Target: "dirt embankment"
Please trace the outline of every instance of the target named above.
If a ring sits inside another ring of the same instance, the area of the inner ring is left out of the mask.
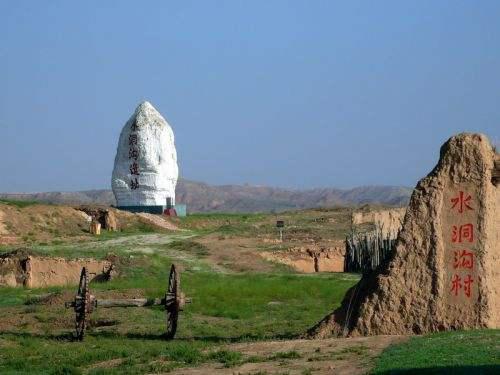
[[[90,206],[76,207],[36,204],[25,206],[0,202],[0,244],[17,244],[35,242],[49,242],[55,240],[74,239],[79,240],[92,239],[89,229],[92,217],[101,223],[103,229],[125,231],[142,230],[145,226],[157,230],[177,230],[177,227],[166,218],[159,215],[135,214],[109,207]]]
[[[79,259],[69,260],[61,258],[51,258],[29,257],[26,262],[27,276],[25,286],[29,288],[68,285],[74,285],[78,284],[82,268],[85,267],[91,276],[91,280],[96,279],[104,280],[108,278],[112,268],[112,263],[106,260],[102,261],[91,259]]]
[[[13,204],[8,204],[0,203],[0,226],[2,229],[0,232],[0,244],[9,244],[35,241],[49,241],[55,238],[83,236],[88,229],[89,225],[85,214],[71,207],[43,205],[36,204],[24,207],[17,206]]]
[[[262,252],[260,255],[267,260],[284,264],[294,268],[296,271],[305,273],[326,272],[343,272],[344,268],[344,255],[345,249],[341,246],[326,248],[321,248],[313,245],[311,246],[293,247],[285,251]]]
[[[376,227],[381,229],[384,235],[389,234],[397,234],[401,227],[406,213],[406,207],[399,208],[382,209],[370,210],[365,210],[363,209],[353,212],[352,217],[352,224],[357,225],[368,223],[373,223]]]
[[[83,259],[71,259],[44,257],[35,256],[26,251],[21,250],[5,254],[0,257],[0,285],[14,287],[21,286],[33,288],[53,286],[74,285],[78,284],[82,268],[86,267],[93,280],[94,278],[104,280],[109,279],[112,269],[112,263],[107,260]]]

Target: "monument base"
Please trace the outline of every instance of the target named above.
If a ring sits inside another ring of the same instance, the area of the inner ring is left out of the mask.
[[[134,213],[142,213],[159,214],[163,214],[163,213],[166,208],[166,206],[158,205],[154,205],[150,206],[121,206],[115,207],[118,209]]]
[[[160,214],[158,215],[164,214],[166,209],[175,209],[176,216],[185,217],[187,214],[187,208],[185,204],[178,204],[180,205],[170,206],[166,205],[164,206],[160,205],[142,206],[119,206],[115,208],[133,213],[141,213]]]

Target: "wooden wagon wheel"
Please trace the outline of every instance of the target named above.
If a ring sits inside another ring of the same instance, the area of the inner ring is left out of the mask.
[[[170,271],[167,293],[166,292],[165,299],[166,322],[167,328],[165,335],[166,339],[172,339],[175,335],[177,328],[178,317],[180,308],[179,304],[180,300],[180,278],[178,273],[176,270],[175,265],[172,265]]]
[[[95,308],[126,307],[141,307],[148,306],[163,305],[165,309],[166,319],[166,332],[164,336],[168,339],[172,339],[175,335],[177,329],[179,313],[183,310],[183,306],[187,303],[191,303],[191,299],[187,298],[180,290],[180,275],[175,266],[171,265],[167,288],[164,298],[145,299],[147,298],[113,300],[97,300],[96,297],[90,294],[89,285],[90,280],[87,269],[83,268],[81,272],[78,291],[73,301],[64,303],[66,308],[73,308],[76,315],[75,320],[75,339],[82,341],[84,337],[90,315]]]
[[[87,317],[90,311],[90,301],[89,282],[89,278],[88,273],[85,267],[81,271],[79,286],[77,295],[75,298],[74,306],[74,310],[76,314],[75,324],[76,334],[75,336],[77,340],[82,341],[83,339],[87,322]]]

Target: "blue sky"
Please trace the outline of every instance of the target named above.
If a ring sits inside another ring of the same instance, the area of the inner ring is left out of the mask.
[[[139,101],[148,100],[165,116],[175,131],[181,177],[217,184],[242,183],[299,188],[332,186],[385,185],[412,186],[436,164],[440,145],[453,134],[463,131],[484,132],[497,144],[500,138],[500,1],[82,1],[5,1],[0,1],[0,128],[4,159],[0,166],[0,192],[108,189],[119,132]]]

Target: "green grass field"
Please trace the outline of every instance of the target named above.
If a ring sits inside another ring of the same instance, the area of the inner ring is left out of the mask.
[[[63,308],[63,301],[52,305],[32,303],[33,296],[51,292],[72,298],[77,287],[40,289],[0,288],[0,319],[7,319],[13,315],[27,322],[12,329],[4,329],[0,336],[0,373],[142,373],[166,371],[175,367],[214,361],[233,363],[241,356],[237,353],[220,352],[217,348],[224,343],[289,338],[296,337],[339,304],[346,290],[358,280],[358,276],[346,274],[329,274],[305,275],[283,272],[270,274],[230,273],[214,272],[204,260],[203,249],[193,245],[190,241],[174,235],[171,242],[162,244],[137,245],[138,238],[133,236],[117,237],[126,240],[113,244],[114,235],[109,240],[72,245],[64,244],[33,247],[33,251],[43,255],[52,254],[70,258],[84,255],[102,258],[104,249],[120,256],[120,277],[103,284],[91,284],[91,290],[97,297],[133,293],[147,297],[160,297],[165,293],[169,266],[174,261],[182,266],[181,288],[193,301],[181,314],[178,332],[174,341],[166,342],[161,338],[165,328],[165,315],[161,307],[120,309],[97,309],[91,316],[91,326],[83,343],[71,341],[74,313]],[[116,363],[112,368],[104,368],[107,360]],[[185,258],[175,259],[179,252]]]
[[[158,233],[148,228],[133,228],[123,233],[105,233],[94,241],[69,242],[31,245],[32,253],[70,258],[81,257],[105,258],[108,253],[117,255],[119,276],[109,282],[91,284],[91,290],[98,298],[115,298],[162,297],[166,290],[169,267],[173,262],[181,267],[181,289],[192,301],[181,314],[176,339],[166,342],[162,336],[165,329],[165,314],[161,307],[98,309],[91,315],[90,325],[84,342],[73,342],[74,312],[64,308],[64,301],[73,299],[76,286],[30,289],[0,287],[0,374],[122,374],[165,373],[180,367],[199,366],[216,363],[225,368],[251,363],[274,361],[284,366],[282,373],[287,373],[286,365],[295,360],[299,361],[303,355],[294,350],[285,350],[263,355],[249,355],[226,347],[233,343],[255,343],[296,338],[339,305],[347,289],[359,281],[359,274],[298,274],[282,265],[275,265],[272,272],[237,272],[232,269],[215,266],[210,260],[210,249],[196,240],[201,236],[219,234],[223,237],[255,236],[273,232],[275,216],[271,215],[193,215],[179,222],[187,230],[173,233]],[[500,330],[483,330],[466,332],[449,332],[411,338],[407,341],[387,348],[378,358],[371,356],[362,344],[329,353],[318,349],[303,362],[308,364],[303,373],[314,374],[315,360],[337,361],[354,359],[371,367],[374,374],[447,373],[500,374]],[[314,218],[298,213],[288,213],[289,228],[300,235],[326,238],[330,235],[337,236],[339,232],[329,232],[317,219],[326,215],[346,225],[337,211],[315,213]],[[238,262],[239,246],[233,246],[234,256],[227,261]],[[52,293],[50,301],[40,302],[37,296]],[[8,251],[9,247],[2,247],[0,251]]]
[[[244,274],[224,275],[202,272],[197,273],[185,272],[182,281],[182,288],[193,301],[181,315],[179,330],[175,341],[165,342],[161,336],[164,331],[164,313],[161,308],[108,309],[97,310],[92,317],[94,324],[101,327],[90,329],[84,343],[72,342],[69,333],[71,326],[53,328],[53,324],[64,314],[69,322],[73,314],[58,305],[47,309],[45,305],[18,305],[15,312],[32,316],[38,321],[39,331],[34,333],[32,327],[26,326],[19,331],[0,334],[0,373],[77,373],[88,370],[93,373],[134,373],[164,371],[177,366],[213,361],[227,361],[226,356],[235,354],[216,354],[218,345],[229,342],[292,338],[302,333],[335,306],[341,299],[346,289],[357,279],[343,275],[304,276],[300,275],[248,275]],[[153,271],[151,276],[143,277],[144,273],[99,285],[94,289],[97,294],[111,290],[145,289],[145,295],[158,296],[164,293],[166,281],[163,276]],[[101,369],[89,370],[90,366],[112,360],[124,360],[117,366],[105,370]],[[4,306],[20,303],[23,298],[13,299],[12,295],[1,293],[0,303]]]
[[[500,374],[500,330],[477,330],[475,331],[468,331],[446,332],[411,338],[405,343],[393,346],[385,350],[377,361],[372,374]]]

